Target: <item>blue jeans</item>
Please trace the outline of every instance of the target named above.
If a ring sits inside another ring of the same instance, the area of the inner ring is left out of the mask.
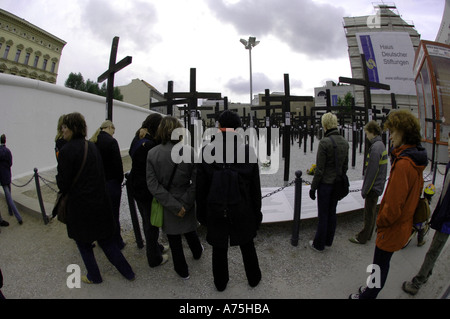
[[[18,211],[12,198],[11,191],[11,186],[10,184],[8,185],[3,185],[2,184],[5,195],[5,197],[7,202],[9,214],[12,215],[14,214],[17,220],[20,222],[22,221],[22,218]]]
[[[111,238],[106,240],[99,240],[97,241],[99,245],[102,249],[108,259],[116,268],[126,279],[130,280],[134,279],[135,275],[130,265],[125,258],[119,248],[115,239]],[[76,241],[79,250],[84,263],[87,270],[87,276],[89,280],[95,283],[102,283],[102,278],[95,257],[93,250],[92,243],[83,243]]]
[[[336,209],[338,201],[334,193],[334,185],[330,184],[325,184],[321,183],[318,188],[318,194],[317,198],[318,204],[318,224],[317,229],[313,243],[314,247],[318,250],[323,250],[325,246],[330,246],[332,245],[335,233],[337,217],[336,216]]]

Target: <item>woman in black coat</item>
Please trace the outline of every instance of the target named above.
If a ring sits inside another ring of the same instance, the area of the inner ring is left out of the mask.
[[[222,134],[216,134],[214,141],[203,149],[203,158],[197,169],[197,186],[196,190],[197,212],[197,217],[201,224],[206,225],[207,229],[207,242],[213,246],[212,266],[215,286],[220,291],[225,290],[229,279],[227,252],[229,243],[232,247],[239,245],[242,253],[245,271],[249,285],[254,288],[259,283],[261,276],[257,255],[253,240],[256,236],[260,224],[262,220],[261,205],[261,190],[259,168],[253,149],[241,142],[237,137],[237,143],[231,142],[238,136],[234,129],[240,127],[240,119],[236,113],[229,111],[224,111],[219,118],[219,122]],[[215,156],[218,147],[223,148],[223,160],[216,159],[210,164],[207,160],[208,154]],[[233,143],[234,155],[227,157],[226,152],[226,143]],[[246,158],[240,158],[243,154]],[[221,137],[223,141],[218,141]]]
[[[153,196],[149,191],[147,187],[146,171],[147,157],[148,152],[158,144],[155,138],[158,127],[163,117],[158,113],[153,113],[146,118],[141,127],[136,133],[130,147],[129,154],[132,160],[132,165],[130,173],[127,180],[127,185],[131,190],[142,218],[143,227],[146,244],[146,248],[147,262],[151,268],[164,264],[168,261],[168,255],[162,253],[167,249],[158,243],[159,235],[160,231],[158,227],[153,226],[150,221],[151,211],[151,207]]]
[[[75,240],[87,270],[87,276],[83,276],[82,280],[87,283],[102,283],[102,278],[93,253],[92,242],[97,241],[110,262],[116,267],[123,276],[130,280],[134,279],[135,275],[131,267],[121,252],[113,236],[118,233],[118,228],[114,220],[109,199],[106,191],[104,171],[101,157],[97,148],[94,144],[85,140],[87,128],[84,117],[79,113],[72,113],[65,116],[63,122],[63,129],[64,139],[69,142],[59,152],[56,181],[60,190],[63,194],[69,194],[66,221],[68,236]],[[72,185],[75,178],[82,165],[86,142],[88,146],[86,162],[76,183]]]
[[[120,234],[120,208],[122,188],[122,184],[124,177],[123,166],[122,159],[118,142],[113,136],[115,132],[115,125],[109,120],[105,120],[89,141],[93,142],[96,145],[101,155],[105,174],[107,193],[110,199],[113,215],[118,226],[119,230],[116,235],[117,242],[120,249],[124,248],[125,244]]]

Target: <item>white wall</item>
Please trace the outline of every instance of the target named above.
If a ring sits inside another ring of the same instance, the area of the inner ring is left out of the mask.
[[[13,157],[13,164],[12,169],[13,179],[33,174],[35,166],[40,172],[56,167],[57,164],[54,151],[54,142],[59,115],[75,112],[79,112],[84,115],[88,128],[88,139],[106,118],[106,99],[99,96],[36,80],[5,74],[0,74],[0,134],[6,134],[6,146],[11,150]],[[128,149],[135,133],[147,116],[154,112],[136,106],[118,101],[114,101],[113,108],[113,121],[116,128],[115,136],[122,151]]]

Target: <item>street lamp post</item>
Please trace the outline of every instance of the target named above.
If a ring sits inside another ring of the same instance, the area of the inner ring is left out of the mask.
[[[249,54],[250,74],[250,105],[252,105],[252,98],[253,100],[252,93],[252,61],[251,54],[252,48],[259,44],[260,42],[261,41],[256,41],[256,37],[249,37],[249,39],[248,40],[242,39],[240,39],[240,42],[246,47],[244,48],[249,50]]]

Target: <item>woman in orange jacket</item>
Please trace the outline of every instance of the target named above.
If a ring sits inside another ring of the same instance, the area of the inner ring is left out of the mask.
[[[373,262],[375,266],[372,276],[373,281],[368,281],[368,285],[359,289],[359,293],[349,295],[351,299],[375,299],[383,287],[387,278],[391,258],[394,252],[400,250],[407,242],[411,234],[414,212],[417,206],[423,187],[423,172],[428,163],[426,150],[420,145],[421,137],[419,120],[408,110],[398,110],[390,114],[385,124],[385,128],[389,129],[391,142],[393,149],[391,155],[393,160],[388,183],[384,196],[381,202],[376,224],[377,228],[376,244]]]

